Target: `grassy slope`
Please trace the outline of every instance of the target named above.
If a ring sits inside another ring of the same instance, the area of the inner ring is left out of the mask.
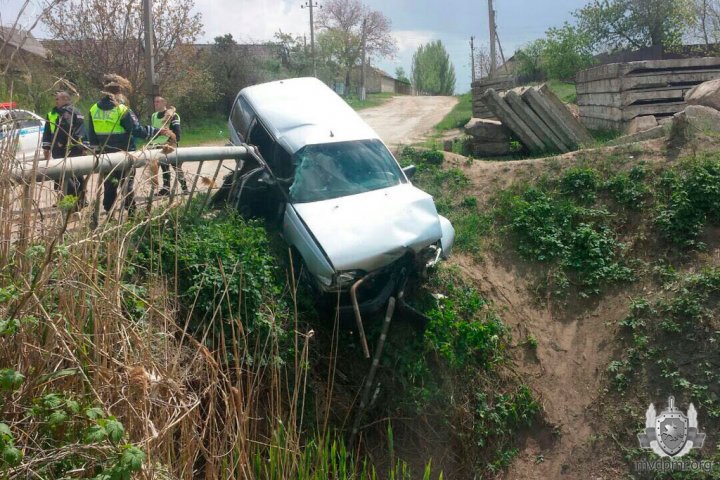
[[[458,102],[455,106],[435,128],[437,132],[441,132],[462,127],[469,121],[472,116],[472,94],[469,92],[458,96]]]
[[[221,144],[228,140],[227,123],[227,119],[226,115],[216,114],[213,116],[193,122],[185,122],[183,126],[181,146],[196,146],[206,144]]]

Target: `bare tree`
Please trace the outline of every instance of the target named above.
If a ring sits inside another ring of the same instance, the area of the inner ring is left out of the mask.
[[[370,57],[381,58],[394,55],[397,49],[396,43],[391,34],[391,20],[379,11],[372,10],[358,0],[331,0],[324,4],[317,20],[317,27],[322,29],[323,37],[318,39],[326,50],[345,70],[346,85],[349,91],[352,69],[360,62],[362,54],[363,38],[365,42],[366,55]]]
[[[717,50],[716,46],[720,40],[720,1],[716,0],[692,0],[691,7],[692,22],[690,36],[690,41],[699,41],[706,47],[706,51]]]
[[[98,84],[104,73],[117,73],[129,79],[135,87],[143,85],[144,74],[143,61],[143,34],[142,7],[140,1],[117,0],[64,0],[49,14],[45,15],[43,20],[54,40],[53,49],[61,54],[68,66],[82,71]],[[195,0],[155,0],[153,10],[155,34],[154,38],[155,64],[162,89],[166,89],[179,81],[184,72],[170,67],[178,64],[177,55],[188,54],[187,50],[176,48],[184,44],[193,43],[201,32],[202,28],[200,13],[191,14]],[[130,99],[134,108],[141,109],[141,92],[136,91]],[[186,68],[192,68],[192,63],[187,61]]]

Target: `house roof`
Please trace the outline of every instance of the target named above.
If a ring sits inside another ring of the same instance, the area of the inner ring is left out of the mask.
[[[5,42],[11,47],[16,48],[20,47],[21,50],[45,58],[48,54],[48,50],[44,48],[40,42],[28,31],[16,28],[15,29],[8,27],[0,26],[0,39]]]

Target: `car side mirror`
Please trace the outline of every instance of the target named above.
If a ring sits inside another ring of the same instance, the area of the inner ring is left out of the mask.
[[[414,175],[417,169],[415,165],[410,165],[402,169],[408,179],[411,179]]]

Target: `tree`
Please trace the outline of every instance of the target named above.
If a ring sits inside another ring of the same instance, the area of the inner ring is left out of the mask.
[[[592,46],[596,49],[610,49],[639,48],[653,46],[671,47],[681,44],[683,35],[688,29],[691,23],[689,5],[686,0],[595,0],[573,13],[578,20],[578,28],[589,36]]]
[[[455,87],[455,73],[453,65],[450,61],[449,56],[440,40],[436,40],[425,45],[421,45],[416,51],[413,56],[412,65],[412,76],[414,85],[417,91],[433,95],[453,95]]]
[[[704,45],[706,53],[716,55],[716,46],[720,41],[720,1],[716,0],[692,0],[690,18],[694,19],[691,25],[690,34],[691,38],[696,39]]]
[[[593,61],[591,42],[587,33],[583,32],[565,22],[562,28],[550,28],[546,33],[542,55],[542,64],[548,78],[563,80],[574,79],[577,72],[589,67]]]
[[[546,46],[546,39],[538,39],[515,51],[514,57],[518,65],[517,74],[525,81],[536,81],[543,80],[548,76],[543,64],[543,58]]]
[[[207,65],[218,91],[219,97],[219,103],[224,113],[229,113],[236,94],[243,87],[263,82],[271,79],[268,72],[263,69],[258,58],[243,45],[239,45],[230,33],[214,38],[214,43],[211,47],[207,59]]]
[[[403,67],[402,68],[401,66],[396,68],[395,72],[395,76],[397,80],[402,82],[409,83],[410,83],[410,81],[407,77],[406,73]]]
[[[99,86],[104,73],[116,73],[125,77],[134,85],[135,91],[129,98],[134,111],[142,111],[142,92],[138,87],[142,86],[145,74],[143,60],[143,26],[141,2],[124,0],[64,0],[42,18],[51,37],[57,42],[52,49],[60,54],[70,76],[81,72]],[[155,0],[153,8],[155,65],[162,92],[172,92],[179,83],[188,79],[184,69],[193,69],[192,50],[179,48],[181,45],[194,43],[202,28],[200,14],[189,13],[194,9],[194,0]],[[182,63],[183,69],[173,68]]]
[[[335,62],[344,69],[347,91],[350,91],[350,82],[352,69],[360,63],[362,56],[363,42],[365,46],[366,57],[382,58],[394,55],[397,49],[395,41],[391,34],[391,21],[379,11],[371,10],[358,0],[329,0],[320,11],[316,25],[322,30],[316,39],[323,49],[328,60]]]

